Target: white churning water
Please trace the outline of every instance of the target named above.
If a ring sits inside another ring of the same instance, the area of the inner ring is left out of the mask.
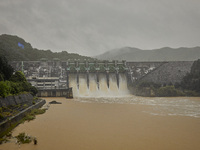
[[[79,84],[77,81],[77,74],[70,74],[69,77],[69,86],[72,87],[73,91],[73,96],[76,97],[109,97],[124,96],[129,95],[129,91],[127,85],[127,79],[125,74],[119,74],[119,86],[118,88],[116,74],[109,74],[109,85],[108,87],[106,74],[99,74],[99,84],[97,81],[97,76],[98,75],[90,73],[92,74],[89,74],[89,86],[88,88],[87,81],[87,75],[85,74],[79,74]]]
[[[116,97],[101,97],[91,98],[83,97],[75,99],[75,101],[77,101],[85,103],[100,103],[119,104],[126,104],[141,105],[152,106],[153,109],[150,111],[145,110],[142,112],[147,113],[152,115],[165,116],[186,116],[191,117],[200,118],[200,101],[198,97],[141,97],[130,95],[126,95],[128,96]]]

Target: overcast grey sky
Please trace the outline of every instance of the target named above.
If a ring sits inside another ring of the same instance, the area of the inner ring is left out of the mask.
[[[180,47],[189,47],[200,46],[200,0],[0,0],[0,34],[10,34],[19,36],[31,43],[34,48],[43,49],[50,49],[53,51],[60,51],[65,50],[69,52],[78,53],[84,55],[96,55],[112,49],[128,46],[144,49],[151,49],[165,47],[171,47],[175,48]]]

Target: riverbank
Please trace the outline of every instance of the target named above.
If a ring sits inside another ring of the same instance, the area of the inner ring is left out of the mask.
[[[150,97],[200,97],[200,93],[195,92],[195,91],[186,90],[182,90],[175,88],[172,84],[171,86],[155,87],[151,86],[147,87],[136,87],[131,89],[135,92],[133,94],[137,96]]]
[[[38,100],[37,103],[36,103],[21,111],[13,116],[12,116],[1,122],[0,123],[0,138],[7,134],[8,133],[18,125],[24,121],[25,120],[23,120],[26,115],[30,112],[31,112],[31,110],[39,108],[45,104],[47,102],[44,100]]]
[[[0,122],[2,122],[8,119],[8,118],[17,114],[21,111],[22,111],[27,108],[40,101],[39,100],[37,97],[33,97],[30,93],[24,93],[22,94],[10,96],[8,96],[4,98],[1,97],[0,100]]]

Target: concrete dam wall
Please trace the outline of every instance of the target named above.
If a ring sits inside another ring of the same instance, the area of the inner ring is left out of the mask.
[[[62,90],[65,91],[68,89],[72,88],[74,96],[86,96],[115,95],[125,94],[129,93],[127,87],[135,83],[142,81],[148,81],[163,84],[173,84],[181,82],[181,79],[190,71],[193,61],[162,62],[137,62],[115,61],[99,61],[89,62],[86,60],[82,61],[78,60],[61,61],[57,59],[50,61],[44,59],[40,61],[11,62],[11,64],[15,70],[22,70],[30,83],[39,89],[40,92],[39,95],[44,96],[64,96]],[[60,89],[61,89],[61,92],[57,92],[57,94],[54,93]]]

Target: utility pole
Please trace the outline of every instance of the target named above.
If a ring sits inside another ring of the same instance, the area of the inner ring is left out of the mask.
[[[21,66],[22,67],[21,70],[23,74],[23,68],[24,64],[23,66],[23,60]]]

